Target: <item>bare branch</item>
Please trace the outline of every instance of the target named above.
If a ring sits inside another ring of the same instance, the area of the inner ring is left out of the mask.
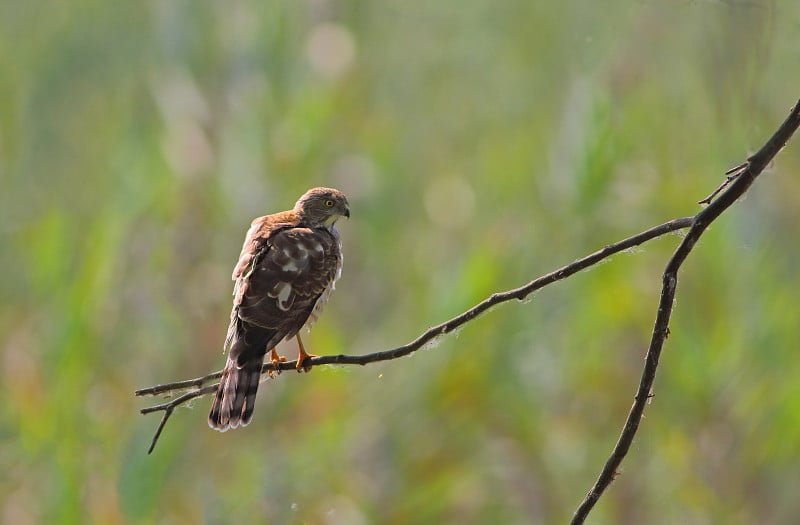
[[[669,326],[678,280],[678,271],[707,227],[748,190],[754,181],[786,144],[800,125],[800,100],[782,125],[760,150],[745,161],[726,172],[726,180],[713,192],[699,203],[709,205],[693,217],[675,219],[608,246],[557,270],[536,279],[518,288],[494,294],[468,310],[445,322],[428,329],[408,344],[393,349],[358,356],[340,355],[313,357],[306,362],[310,365],[335,364],[355,364],[360,365],[399,358],[417,351],[433,340],[456,330],[496,305],[513,300],[524,300],[533,292],[585,269],[614,254],[670,232],[690,227],[689,231],[670,259],[664,271],[662,289],[651,339],[639,385],[630,411],[616,445],[593,486],[574,514],[570,524],[582,524],[602,494],[618,475],[618,470],[632,443],[647,404],[653,396],[652,390],[663,345],[669,334]],[[167,403],[142,409],[143,414],[160,411],[165,412],[154,436],[148,453],[152,451],[165,425],[175,408],[195,398],[214,392],[218,383],[208,384],[220,378],[221,372],[216,372],[203,377],[141,389],[136,392],[137,396],[162,394],[169,395],[188,390],[185,394]],[[261,374],[277,370],[295,369],[296,360],[275,365],[265,363]]]
[[[640,382],[634,401],[620,436],[611,454],[594,485],[576,511],[571,521],[572,525],[582,524],[597,501],[616,476],[620,465],[627,453],[636,433],[647,403],[652,396],[652,390],[663,344],[669,334],[669,322],[672,312],[678,279],[678,271],[707,227],[748,190],[751,185],[785,145],[800,125],[800,101],[798,101],[784,122],[760,150],[738,166],[725,173],[736,176],[729,179],[715,192],[708,197],[710,204],[696,215],[689,231],[670,259],[663,274],[663,285],[652,336]],[[729,187],[715,200],[710,200],[727,186]]]
[[[216,384],[191,391],[169,402],[159,405],[148,407],[139,411],[143,414],[159,411],[164,411],[162,418],[155,432],[148,450],[148,454],[152,453],[155,446],[167,421],[176,407],[193,399],[199,397],[215,392],[217,388]],[[219,377],[222,373],[212,374]]]
[[[743,163],[729,169],[725,173],[726,177],[719,187],[718,187],[709,195],[697,203],[699,204],[710,204],[712,200],[732,182],[747,168],[749,161]]]
[[[342,365],[361,365],[394,359],[408,355],[420,349],[433,340],[456,330],[496,305],[514,300],[522,301],[534,292],[548,285],[566,278],[597,263],[610,256],[671,232],[689,227],[694,219],[689,217],[676,219],[654,227],[605,247],[557,270],[542,276],[518,288],[496,293],[455,317],[438,325],[431,327],[407,344],[393,349],[362,355],[331,355],[314,357],[306,360],[309,365],[335,364]],[[184,394],[168,402],[142,409],[142,415],[163,410],[164,414],[154,436],[148,453],[152,452],[163,428],[175,408],[195,398],[215,392],[222,371],[218,371],[198,378],[159,385],[135,391],[136,396],[161,395],[169,396],[189,390]],[[267,374],[273,371],[294,370],[297,361],[288,361],[275,364],[265,363],[262,368],[262,374]]]
[[[198,378],[159,385],[134,391],[136,396],[147,396],[163,394],[170,395],[176,392],[187,390],[194,390],[198,389],[210,381],[221,378],[221,370],[199,378]],[[143,409],[141,413],[148,413],[153,410]]]

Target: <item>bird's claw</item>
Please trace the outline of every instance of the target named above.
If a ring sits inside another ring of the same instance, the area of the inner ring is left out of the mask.
[[[280,363],[284,362],[288,359],[284,356],[279,355],[275,349],[273,348],[270,352],[269,362],[275,367],[275,370],[270,370],[268,373],[271,378],[280,373],[281,371],[279,367]]]
[[[298,355],[298,357],[296,366],[296,370],[299,372],[302,368],[302,370],[307,373],[312,369],[312,365],[302,365],[306,360],[310,358],[318,357],[317,355],[303,352]]]

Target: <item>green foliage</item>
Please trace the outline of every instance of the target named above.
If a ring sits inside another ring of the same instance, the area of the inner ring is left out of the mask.
[[[0,4],[0,429],[0,521],[7,523],[263,523],[324,524],[565,523],[605,460],[629,408],[654,320],[662,268],[679,239],[670,235],[537,293],[530,302],[502,306],[411,358],[359,368],[320,368],[307,375],[286,373],[262,386],[254,422],[248,429],[219,434],[206,428],[207,398],[175,413],[152,457],[145,454],[157,417],[139,417],[134,389],[218,370],[230,303],[229,275],[251,218],[287,208],[311,185],[336,185],[351,197],[353,219],[341,225],[345,254],[344,277],[306,346],[315,353],[365,353],[400,345],[498,290],[514,287],[606,244],[672,218],[692,214],[729,168],[763,143],[797,99],[798,2],[418,2],[106,2],[79,0],[69,3],[7,2]],[[623,471],[592,516],[591,523],[788,523],[800,513],[796,444],[800,441],[797,289],[800,145],[795,139],[744,199],[713,225],[682,270],[677,302],[652,405]]]

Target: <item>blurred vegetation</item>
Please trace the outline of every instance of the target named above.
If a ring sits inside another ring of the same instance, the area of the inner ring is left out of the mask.
[[[17,524],[264,523],[318,524],[565,523],[586,492],[614,443],[631,402],[655,314],[661,271],[678,238],[669,236],[540,292],[528,303],[503,306],[411,358],[360,368],[321,367],[306,375],[286,374],[262,386],[254,422],[248,429],[219,434],[206,427],[207,398],[175,413],[152,457],[144,454],[158,417],[141,417],[134,389],[218,370],[230,306],[230,274],[251,218],[289,207],[311,185],[335,185],[351,197],[353,219],[341,225],[345,254],[344,274],[322,320],[305,340],[314,353],[364,353],[396,346],[498,290],[514,287],[606,244],[677,216],[691,215],[728,169],[764,142],[799,96],[800,6],[795,0],[598,2],[421,2],[208,2],[183,0],[138,2],[75,1],[68,3],[0,2],[0,461],[0,522]],[[782,524],[800,515],[800,394],[798,346],[800,147],[796,137],[771,170],[707,234],[682,271],[676,308],[652,406],[621,474],[589,519],[595,524]]]

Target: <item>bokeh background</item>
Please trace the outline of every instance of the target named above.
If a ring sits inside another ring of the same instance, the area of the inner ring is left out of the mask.
[[[800,95],[800,5],[794,0],[548,2],[519,0],[225,2],[76,0],[68,3],[0,2],[0,522],[18,525],[48,523],[490,524],[565,523],[596,477],[630,408],[653,322],[663,267],[680,238],[671,234],[537,293],[531,301],[502,306],[409,358],[363,367],[320,367],[306,375],[287,373],[261,386],[254,422],[247,429],[220,434],[207,428],[208,397],[175,412],[152,456],[145,453],[159,416],[140,416],[137,410],[160,399],[133,398],[135,388],[206,374],[221,367],[232,291],[230,275],[251,218],[290,207],[301,193],[315,185],[337,186],[350,196],[353,219],[340,225],[345,249],[344,274],[322,319],[305,341],[315,354],[365,353],[397,346],[497,291],[515,287],[607,244],[667,220],[696,213],[699,201],[721,182],[725,170],[762,145]],[[623,470],[588,520],[595,524],[784,524],[800,516],[799,219],[800,145],[798,136],[746,196],[714,224],[682,270],[675,310],[651,405]]]

